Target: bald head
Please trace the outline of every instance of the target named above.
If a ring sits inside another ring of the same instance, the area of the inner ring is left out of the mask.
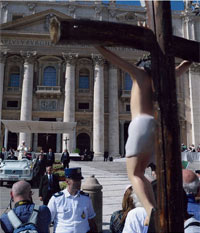
[[[14,201],[17,200],[17,201],[22,200],[30,200],[31,194],[30,196],[31,192],[31,186],[28,182],[24,181],[19,181],[15,183],[14,183],[12,187],[12,190],[11,190]]]
[[[200,184],[199,180],[196,174],[191,170],[184,169],[182,170],[183,182],[183,187],[184,189],[187,194],[191,194],[195,195],[199,192],[198,191]]]

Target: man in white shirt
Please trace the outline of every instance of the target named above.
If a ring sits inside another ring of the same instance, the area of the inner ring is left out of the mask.
[[[22,141],[22,144],[18,146],[17,150],[19,151],[18,160],[21,160],[24,156],[25,158],[25,155],[28,150],[25,144],[25,141]]]
[[[86,233],[90,232],[94,233],[97,232],[97,228],[94,219],[96,215],[94,211],[90,197],[84,192],[80,191],[81,185],[81,179],[83,179],[81,172],[81,168],[65,168],[65,172],[67,187],[64,191],[54,194],[50,200],[48,204],[48,208],[50,209],[51,214],[52,222],[54,222],[54,233]]]

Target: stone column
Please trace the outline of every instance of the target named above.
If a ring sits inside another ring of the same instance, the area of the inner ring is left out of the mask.
[[[8,2],[2,2],[0,3],[1,5],[0,4],[1,10],[1,19],[0,17],[1,23],[6,23],[8,20],[8,9],[7,5],[8,7]]]
[[[113,157],[115,156],[119,156],[119,121],[118,102],[118,83],[117,70],[114,66],[110,65],[109,70],[109,126],[108,130],[109,144],[109,155]]]
[[[124,125],[125,121],[124,120],[120,120],[120,140],[121,154],[123,157],[125,155],[124,140]]]
[[[38,133],[34,133],[33,138],[33,151],[37,152],[38,142]]]
[[[75,120],[75,65],[76,59],[78,56],[78,54],[67,53],[63,53],[63,56],[66,62],[65,81],[65,92],[64,109],[63,122],[74,122]],[[73,148],[74,144],[74,140],[77,140],[74,138],[74,134],[72,131],[71,133],[67,133],[63,134],[63,140],[65,140],[66,138],[70,140],[67,141],[67,148],[69,152],[71,152],[76,148]],[[66,149],[66,143],[63,141],[63,150]]]
[[[94,90],[93,111],[93,145],[94,157],[95,155],[97,160],[99,158],[97,157],[102,157],[104,153],[104,76],[103,67],[104,61],[102,57],[98,55],[93,55],[93,59],[95,67],[94,68]]]
[[[59,133],[57,133],[56,142],[56,152],[59,153],[61,152],[61,134]],[[62,118],[57,118],[56,120],[57,122],[61,122],[62,120]]]
[[[25,61],[24,64],[24,74],[22,88],[21,107],[21,111],[20,120],[24,121],[28,120],[32,120],[32,109],[33,83],[34,65],[33,66],[34,61],[34,57],[36,54],[36,52],[21,52],[21,55],[24,56]],[[19,138],[19,145],[20,143],[21,145],[22,141],[25,141],[27,147],[30,147],[31,145],[31,134],[29,133],[20,133]]]
[[[6,56],[6,52],[0,52],[0,121],[2,118],[2,109],[3,97],[3,93],[4,77],[4,71]],[[1,136],[2,135],[1,130],[1,124],[0,127],[0,145],[2,141],[3,140]]]
[[[8,130],[9,129],[5,128],[4,139],[4,146],[7,150],[8,148],[7,149],[8,142]]]

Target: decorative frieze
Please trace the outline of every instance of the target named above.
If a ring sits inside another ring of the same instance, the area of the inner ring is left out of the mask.
[[[42,111],[56,111],[57,109],[57,100],[50,100],[42,99],[44,100],[40,100],[39,105],[39,109]]]
[[[24,60],[20,57],[15,55],[7,58],[10,63],[13,63],[11,62],[16,63],[22,63],[23,61]]]
[[[92,61],[88,59],[84,58],[82,59],[81,59],[78,61],[79,65],[87,66],[88,65],[92,65]]]
[[[79,120],[81,121],[77,121],[77,125],[80,126],[90,126],[90,124],[91,124],[89,120]]]

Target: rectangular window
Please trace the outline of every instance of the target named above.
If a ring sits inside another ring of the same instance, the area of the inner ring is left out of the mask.
[[[17,19],[23,18],[23,15],[13,15],[12,17],[12,21],[19,20]]]
[[[20,75],[18,74],[11,74],[10,77],[9,87],[19,87],[20,83]]]
[[[7,101],[7,107],[12,108],[17,108],[18,106],[18,101]]]
[[[83,110],[84,109],[89,109],[89,103],[78,103],[78,108]]]
[[[130,112],[130,105],[128,103],[126,106],[126,112]]]
[[[132,86],[132,80],[129,74],[127,73],[125,74],[125,78],[124,89],[127,90],[131,90]]]
[[[89,77],[87,76],[80,76],[79,79],[79,88],[82,89],[89,89]]]

